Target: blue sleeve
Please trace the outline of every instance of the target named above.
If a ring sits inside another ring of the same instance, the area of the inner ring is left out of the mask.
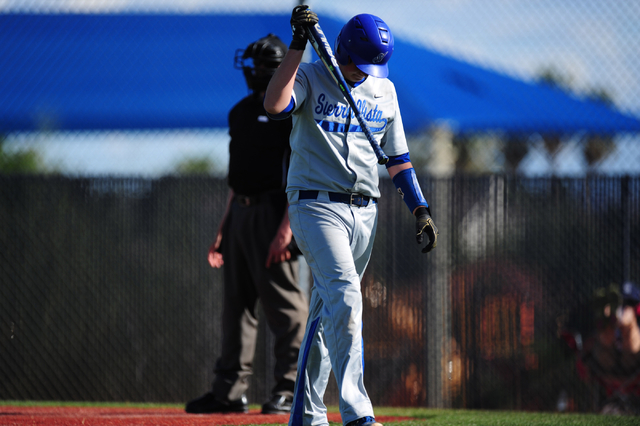
[[[419,184],[416,177],[415,170],[411,167],[400,172],[393,177],[393,182],[395,185],[399,194],[402,198],[412,213],[420,206],[429,207],[427,202],[423,195]]]
[[[267,116],[272,119],[275,120],[283,120],[289,118],[292,114],[295,107],[295,102],[293,97],[292,95],[289,105],[281,112],[277,114],[271,114],[267,112]]]
[[[396,156],[391,156],[390,155],[389,160],[385,165],[385,167],[388,168],[392,166],[405,163],[410,162],[410,158],[409,153],[408,151],[407,153]]]

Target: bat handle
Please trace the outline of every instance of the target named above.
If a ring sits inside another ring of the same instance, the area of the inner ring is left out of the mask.
[[[380,145],[374,142],[375,140],[369,128],[363,122],[361,126],[367,138],[370,142],[372,148],[378,160],[378,164],[382,165],[386,164],[389,160],[388,156],[384,152],[380,146]]]
[[[374,147],[374,151],[376,151],[376,155],[378,159],[378,164],[382,165],[386,164],[389,160],[388,156],[387,156],[379,146],[375,146],[377,147]]]

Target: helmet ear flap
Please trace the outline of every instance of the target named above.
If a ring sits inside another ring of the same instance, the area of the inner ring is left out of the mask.
[[[341,42],[342,38],[342,30],[336,38],[334,45],[334,56],[336,60],[339,64],[345,66],[350,64],[351,60],[348,50],[345,45]]]

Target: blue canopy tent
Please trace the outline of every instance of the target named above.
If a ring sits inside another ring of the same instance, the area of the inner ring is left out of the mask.
[[[289,17],[284,15],[180,15],[0,14],[0,133],[42,130],[166,129],[227,127],[227,112],[247,91],[241,72],[233,68],[234,51],[271,32],[288,42],[290,38]],[[640,120],[599,103],[574,98],[557,89],[521,81],[447,57],[397,38],[390,77],[396,85],[406,130],[410,133],[420,132],[435,123],[446,123],[457,132],[497,129],[516,132],[573,132],[612,133],[640,131]],[[324,17],[321,25],[331,41],[338,32],[343,23]]]

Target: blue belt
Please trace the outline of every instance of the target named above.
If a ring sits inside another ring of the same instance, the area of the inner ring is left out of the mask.
[[[328,196],[330,201],[335,202],[339,202],[360,207],[368,206],[369,202],[376,203],[377,199],[375,198],[356,193],[342,193],[328,192]],[[301,190],[299,192],[298,199],[317,199],[318,197],[319,191],[309,190]]]

